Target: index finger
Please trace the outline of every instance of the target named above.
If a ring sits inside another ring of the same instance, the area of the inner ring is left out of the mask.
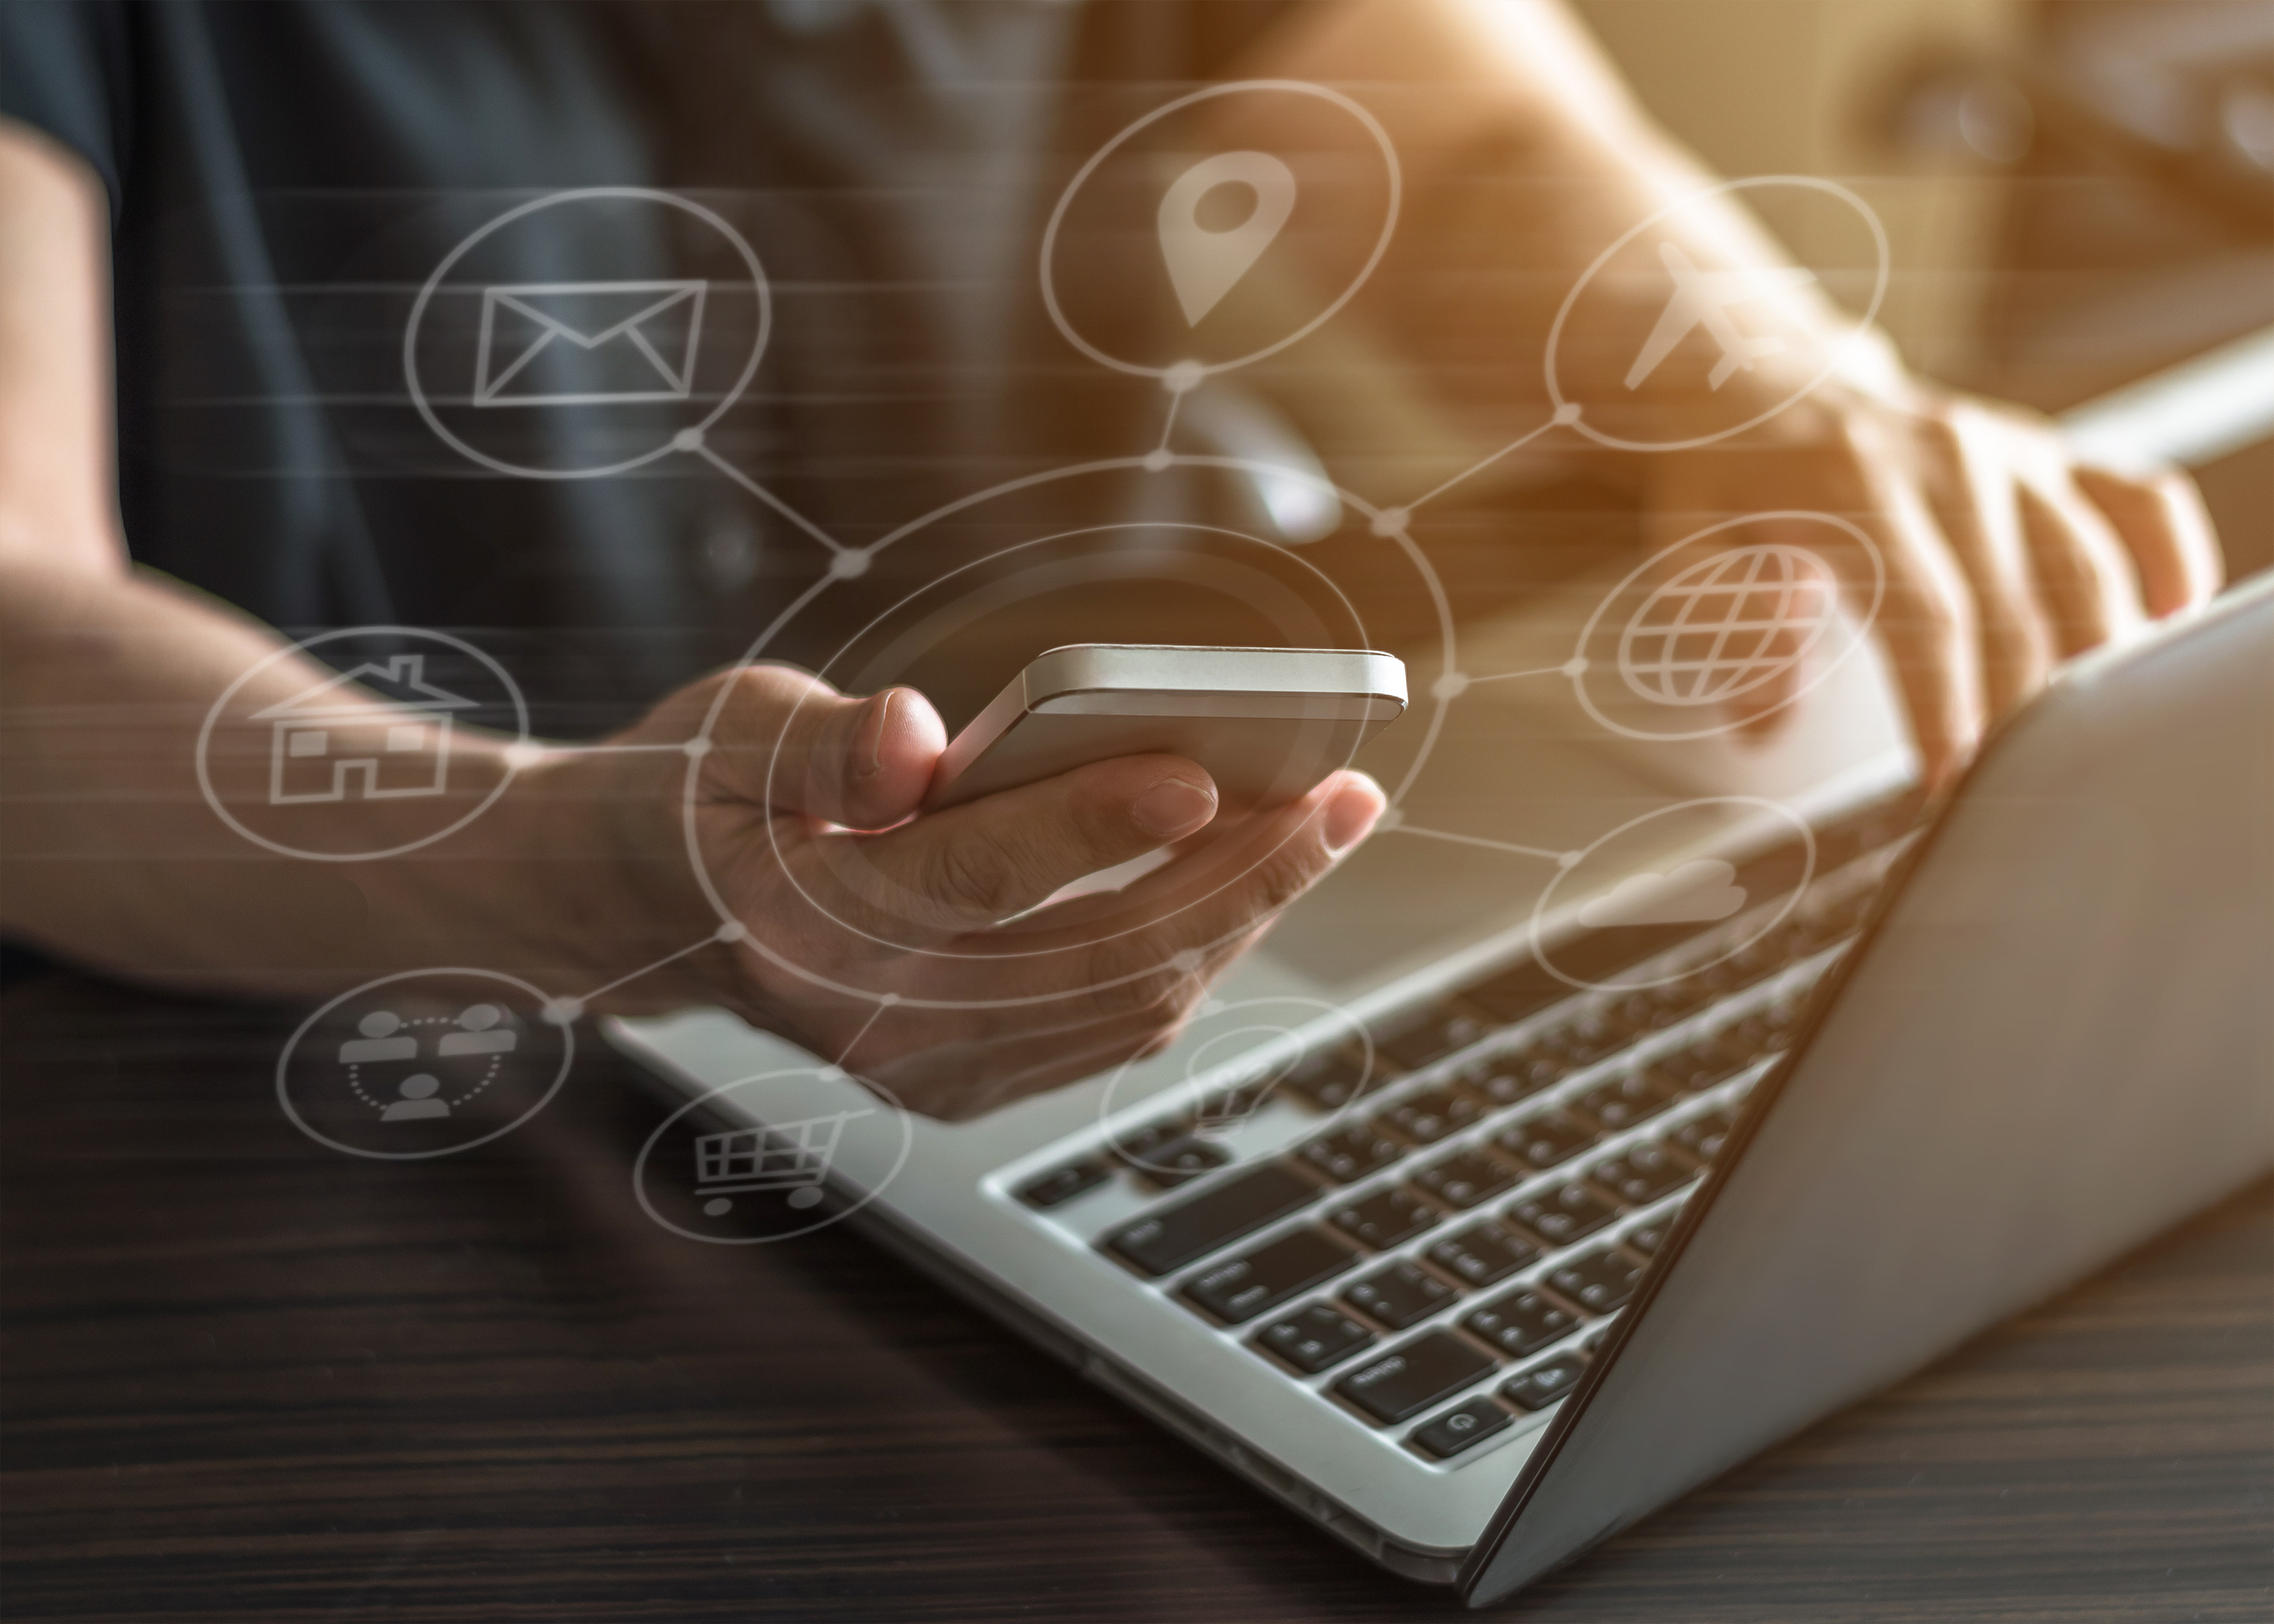
[[[928,938],[984,929],[1035,908],[1064,886],[1190,836],[1214,819],[1217,805],[1215,786],[1204,769],[1178,756],[1155,755],[1115,758],[927,816],[886,835],[817,842],[815,849],[890,936],[905,936],[910,928]]]

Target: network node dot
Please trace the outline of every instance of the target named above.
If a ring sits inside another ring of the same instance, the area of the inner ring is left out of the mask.
[[[1174,464],[1172,455],[1166,448],[1153,450],[1142,458],[1141,464],[1146,471],[1156,473],[1166,471]]]
[[[572,1025],[583,1017],[585,1010],[582,1000],[571,997],[552,997],[546,1001],[541,1011],[541,1019],[548,1024],[564,1027]]]
[[[1196,387],[1206,377],[1206,369],[1202,363],[1193,360],[1185,360],[1174,364],[1167,369],[1163,377],[1163,387],[1172,394],[1182,395]]]
[[[896,992],[886,992],[881,996],[879,1001],[881,1004],[888,1007],[896,1005],[901,1002],[901,996]]]
[[[719,926],[714,933],[715,939],[721,943],[731,944],[746,940],[749,935],[749,927],[738,921],[729,921]]]
[[[1387,538],[1401,534],[1411,522],[1411,511],[1403,508],[1393,508],[1382,510],[1373,519],[1370,529],[1374,535]]]
[[[1405,819],[1401,808],[1392,806],[1386,808],[1377,819],[1374,826],[1374,833],[1386,832],[1400,826]]]
[[[691,759],[699,760],[707,756],[714,748],[712,741],[707,737],[697,737],[688,741],[681,748],[686,755]]]
[[[1568,425],[1577,422],[1582,415],[1582,408],[1578,403],[1567,402],[1558,406],[1553,417],[1553,422],[1559,425]]]
[[[1575,679],[1583,676],[1590,667],[1590,662],[1585,656],[1578,656],[1567,662],[1562,668],[1562,673]]]
[[[868,553],[858,550],[844,550],[838,553],[832,560],[829,573],[834,578],[847,580],[857,578],[866,574],[870,565],[870,560]]]
[[[520,771],[533,767],[544,759],[546,753],[543,746],[524,741],[508,746],[503,754],[505,763],[510,771]]]
[[[706,440],[703,430],[697,427],[689,427],[680,431],[673,437],[672,445],[674,449],[681,453],[693,454],[701,452]]]
[[[1433,696],[1441,701],[1451,701],[1465,694],[1471,685],[1472,680],[1466,673],[1449,672],[1440,676],[1432,685]]]
[[[1577,866],[1584,859],[1585,852],[1574,850],[1562,853],[1556,860],[1561,868],[1568,869]]]

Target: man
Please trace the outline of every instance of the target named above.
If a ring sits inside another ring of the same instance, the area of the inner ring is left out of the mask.
[[[516,966],[546,987],[605,984],[704,940],[719,918],[688,873],[687,840],[744,932],[629,980],[595,1007],[635,1011],[717,1002],[890,1085],[920,1110],[961,1116],[1163,1045],[1225,966],[1374,825],[1382,792],[1347,771],[1279,812],[1215,830],[1216,789],[1193,763],[1163,756],[1111,761],[937,816],[912,817],[945,739],[938,715],[912,689],[843,697],[784,667],[742,668],[683,686],[613,742],[661,747],[508,761],[502,740],[462,742],[463,784],[505,786],[491,810],[429,851],[348,869],[248,849],[202,812],[189,774],[211,699],[280,647],[276,632],[191,589],[201,584],[273,622],[344,620],[383,587],[431,606],[437,576],[402,563],[433,543],[391,488],[350,473],[304,379],[312,320],[287,305],[296,267],[337,265],[360,237],[290,213],[293,197],[607,184],[715,185],[731,154],[735,184],[879,186],[940,153],[1013,177],[1046,125],[1054,86],[1103,41],[1156,47],[1147,71],[1347,85],[1380,117],[1412,187],[1478,171],[1540,183],[1496,246],[1526,271],[1468,309],[1379,304],[1369,317],[1418,357],[1457,342],[1490,392],[1538,393],[1516,357],[1605,244],[1709,179],[1650,125],[1555,0],[1362,0],[1079,8],[1030,0],[730,6],[13,5],[0,21],[0,700],[10,711],[8,931],[86,964],[175,984],[252,993],[322,991],[390,970],[449,962]],[[2187,483],[2076,468],[2045,425],[1933,391],[1879,349],[1732,443],[1633,460],[1633,498],[1650,516],[1805,508],[1845,515],[1874,539],[1888,576],[1880,623],[1930,774],[1947,775],[1995,713],[2032,693],[2056,660],[2205,598],[2218,582],[2217,548]],[[510,516],[508,544],[553,562],[579,549],[599,574],[575,612],[602,615],[657,584],[602,498],[546,493]],[[1704,400],[1666,390],[1642,401],[1660,440],[1751,399],[1773,407],[1838,346],[1839,313],[1796,289],[1775,308],[1785,342]],[[1778,249],[1733,201],[1683,215],[1682,263],[1706,274],[1778,264]],[[224,396],[233,369],[260,385],[229,447],[192,440],[153,401]],[[1071,881],[1169,846],[1179,857],[1114,896],[1041,906]],[[340,810],[373,851],[410,827],[406,803],[369,800]],[[246,697],[282,702],[322,673],[294,658],[267,665]],[[1266,150],[1296,135],[1228,105],[1221,140]],[[904,219],[847,250],[857,263],[922,236]],[[252,440],[259,479],[206,477]],[[681,745],[717,716],[690,792]],[[128,462],[114,481],[110,355]],[[934,316],[944,335],[984,330],[967,312]]]

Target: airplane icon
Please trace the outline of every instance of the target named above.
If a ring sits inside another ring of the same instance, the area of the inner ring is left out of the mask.
[[[1738,370],[1750,370],[1758,359],[1784,351],[1785,339],[1773,335],[1749,339],[1727,313],[1730,305],[1813,282],[1813,274],[1800,267],[1728,272],[1703,272],[1673,243],[1660,243],[1659,254],[1675,284],[1668,304],[1626,378],[1624,386],[1630,391],[1639,387],[1689,333],[1702,325],[1721,350],[1721,357],[1709,373],[1709,388],[1718,392]]]

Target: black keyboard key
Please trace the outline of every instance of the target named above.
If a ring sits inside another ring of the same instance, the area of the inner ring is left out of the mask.
[[[1190,1122],[1180,1119],[1149,1124],[1118,1136],[1111,1140],[1111,1147],[1122,1159],[1141,1167],[1150,1161],[1161,1151],[1189,1137],[1192,1132]]]
[[[1307,1165],[1337,1183],[1347,1184],[1359,1180],[1407,1154],[1407,1147],[1363,1123],[1306,1143],[1297,1154]]]
[[[1514,1104],[1546,1088],[1569,1073],[1571,1064],[1558,1053],[1544,1049],[1527,1049],[1512,1055],[1492,1057],[1465,1064],[1457,1074],[1457,1081],[1499,1108]]]
[[[1459,1295],[1454,1289],[1409,1262],[1400,1261],[1356,1282],[1344,1290],[1341,1296],[1349,1305],[1392,1329],[1405,1329],[1428,1318]]]
[[[1632,1298],[1644,1266],[1612,1249],[1601,1250],[1552,1269],[1547,1282],[1558,1295],[1598,1315],[1609,1314]]]
[[[1645,1257],[1654,1258],[1662,1248],[1672,1226],[1672,1218],[1655,1220],[1630,1230],[1621,1237],[1622,1244]]]
[[[1495,1137],[1494,1145],[1532,1171],[1544,1171],[1563,1162],[1597,1141],[1600,1136],[1593,1128],[1560,1114],[1546,1114],[1510,1126]]]
[[[1186,1137],[1149,1151],[1142,1162],[1133,1162],[1135,1172],[1148,1182],[1161,1188],[1174,1188],[1229,1162],[1231,1154],[1217,1144],[1197,1137]]]
[[[1335,1049],[1305,1056],[1284,1079],[1284,1090],[1324,1114],[1337,1111],[1363,1094],[1380,1087],[1388,1079],[1389,1071],[1368,1053]]]
[[[1670,1142],[1698,1161],[1709,1164],[1718,1158],[1734,1125],[1733,1118],[1728,1111],[1716,1109],[1683,1124],[1668,1135]]]
[[[1540,1255],[1537,1248],[1495,1222],[1476,1224],[1432,1244],[1425,1254],[1431,1264],[1474,1289],[1489,1286],[1533,1263]]]
[[[1054,1207],[1099,1185],[1111,1176],[1105,1163],[1092,1159],[1061,1168],[1028,1184],[1018,1192],[1020,1199],[1040,1210]]]
[[[1376,1038],[1376,1049],[1406,1071],[1417,1070],[1485,1037],[1497,1026],[1487,1013],[1455,998],[1447,1000],[1389,1036]]]
[[[1256,1344],[1306,1374],[1316,1374],[1374,1342],[1377,1335],[1334,1308],[1314,1304],[1266,1327],[1254,1339]]]
[[[1484,1108],[1475,1098],[1453,1089],[1437,1088],[1419,1093],[1379,1113],[1374,1120],[1420,1147],[1432,1144],[1479,1121]]]
[[[1372,1359],[1336,1383],[1335,1392],[1382,1425],[1401,1423],[1479,1380],[1495,1368],[1492,1358],[1449,1333],[1431,1331]]]
[[[1501,1394],[1526,1410],[1538,1411],[1556,1402],[1575,1386],[1589,1361],[1578,1353],[1564,1353],[1517,1374],[1501,1386]]]
[[[1642,1071],[1621,1075],[1582,1094],[1572,1103],[1571,1109],[1599,1123],[1607,1132],[1617,1132],[1631,1127],[1668,1108],[1678,1096]]]
[[[1150,1276],[1168,1274],[1304,1206],[1317,1197],[1320,1186],[1285,1166],[1274,1162],[1260,1165],[1178,1205],[1150,1214],[1114,1232],[1104,1243],[1113,1252]]]
[[[1514,1425],[1508,1412],[1487,1396],[1478,1396],[1422,1425],[1408,1436],[1410,1442],[1436,1459],[1447,1459]]]
[[[1582,1322],[1579,1315],[1540,1292],[1525,1287],[1470,1313],[1463,1322],[1472,1333],[1513,1357],[1523,1357],[1562,1338]]]
[[[1760,1058],[1760,1052],[1753,1046],[1738,1042],[1733,1038],[1718,1032],[1690,1046],[1658,1058],[1650,1069],[1661,1083],[1691,1093],[1702,1092],[1743,1072]]]
[[[1591,1064],[1634,1041],[1634,1029],[1617,1019],[1613,1008],[1604,1007],[1584,1011],[1554,1032],[1553,1041],[1577,1067]]]
[[[1723,1046],[1760,1056],[1780,1053],[1791,1046],[1799,1020],[1801,1004],[1797,999],[1782,998],[1735,1022],[1721,1034]]]
[[[1207,1270],[1184,1283],[1181,1294],[1224,1322],[1236,1325],[1284,1302],[1347,1268],[1357,1254],[1323,1230],[1307,1228],[1294,1231],[1248,1253]]]
[[[1809,1009],[1810,999],[1806,995],[1796,993],[1779,998],[1761,1011],[1757,1018],[1761,1022],[1768,1048],[1780,1051],[1788,1047],[1796,1036]]]
[[[1331,1221],[1337,1228],[1375,1250],[1385,1250],[1425,1231],[1440,1219],[1436,1209],[1404,1191],[1393,1188],[1356,1203],[1333,1209]]]
[[[1585,1185],[1575,1183],[1516,1202],[1508,1210],[1507,1214],[1555,1248],[1570,1244],[1599,1230],[1616,1215],[1615,1209]]]
[[[1630,1206],[1645,1206],[1682,1186],[1696,1175],[1693,1162],[1660,1145],[1646,1142],[1630,1147],[1625,1153],[1589,1168],[1585,1176]]]
[[[1276,1077],[1251,1081],[1207,1096],[1194,1110],[1194,1128],[1203,1134],[1237,1132],[1268,1101],[1276,1085]]]
[[[1472,1208],[1516,1185],[1519,1175],[1506,1164],[1477,1150],[1454,1154],[1421,1169],[1412,1176],[1413,1184],[1445,1205],[1460,1209]]]
[[[1661,988],[1631,993],[1613,1006],[1615,1019],[1630,1031],[1640,1036],[1672,1026],[1703,1003],[1703,996],[1668,997]]]

